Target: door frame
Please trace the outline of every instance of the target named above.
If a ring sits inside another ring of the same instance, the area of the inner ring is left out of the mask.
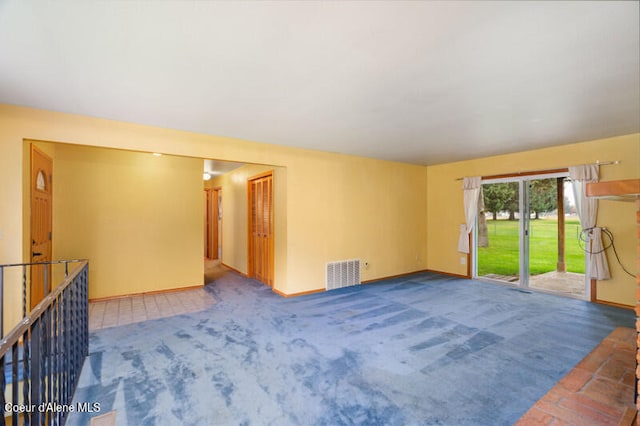
[[[514,182],[518,183],[518,252],[519,256],[518,263],[518,273],[519,279],[517,283],[504,281],[478,276],[478,249],[477,245],[478,241],[478,225],[479,215],[476,215],[476,222],[471,237],[472,256],[471,257],[471,277],[475,279],[481,279],[510,286],[522,287],[526,287],[527,284],[523,285],[523,271],[528,270],[528,266],[526,260],[522,254],[529,251],[525,249],[526,242],[523,237],[525,233],[522,222],[523,215],[520,213],[524,211],[524,202],[522,194],[523,190],[523,177],[515,175],[516,176],[508,176],[493,178],[482,178],[481,185],[489,184],[506,183]]]
[[[471,270],[472,278],[485,280],[501,284],[535,291],[544,292],[543,290],[536,289],[529,286],[530,268],[529,270],[530,244],[529,236],[530,232],[530,223],[529,182],[535,180],[557,178],[561,177],[568,178],[569,176],[568,171],[548,171],[550,172],[533,173],[529,173],[521,175],[505,175],[497,177],[492,177],[482,178],[481,185],[497,183],[516,182],[518,183],[519,198],[518,202],[519,214],[518,222],[519,236],[519,279],[517,283],[511,283],[493,279],[478,276],[478,249],[477,245],[478,239],[478,222],[479,214],[476,218],[476,223],[471,238],[472,255],[471,260],[472,265]],[[585,294],[584,298],[578,298],[581,300],[592,300],[592,286],[587,277],[589,276],[587,256],[585,254]],[[549,293],[558,295],[558,293],[551,292]]]

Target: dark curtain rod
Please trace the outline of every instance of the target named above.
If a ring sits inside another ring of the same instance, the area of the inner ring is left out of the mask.
[[[568,166],[564,168],[560,168],[543,170],[535,170],[523,171],[508,173],[494,175],[482,176],[483,179],[490,179],[504,177],[513,177],[521,175],[533,175],[537,174],[554,173],[565,172],[568,170]],[[615,165],[620,164],[620,160],[611,161],[603,162],[597,161],[594,163],[589,163],[587,164],[604,165]],[[464,179],[464,177],[454,179],[457,181],[460,181]]]

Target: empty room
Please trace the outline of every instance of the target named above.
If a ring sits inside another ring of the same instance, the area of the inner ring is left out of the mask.
[[[398,425],[633,424],[637,418],[636,377],[640,187],[640,15],[639,2],[253,1],[230,2],[202,1],[50,2],[0,0],[0,354],[3,424],[157,425]]]

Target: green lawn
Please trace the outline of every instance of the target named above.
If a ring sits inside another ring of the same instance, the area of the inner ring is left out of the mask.
[[[488,220],[487,223],[489,243],[489,247],[478,249],[478,276],[490,274],[511,275],[518,275],[518,221],[498,220]],[[530,221],[530,273],[534,275],[556,270],[557,261],[557,219],[539,219]],[[578,220],[566,220],[565,225],[565,257],[566,267],[568,272],[584,273],[584,253],[578,245],[578,238],[580,227]]]

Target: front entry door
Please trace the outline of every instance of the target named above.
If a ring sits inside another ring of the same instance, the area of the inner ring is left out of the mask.
[[[31,263],[52,261],[52,176],[53,160],[32,144],[31,149],[31,177],[30,181],[31,217]],[[34,265],[31,269],[30,305],[32,309],[40,302],[51,289],[51,269],[42,265]]]
[[[271,172],[249,179],[249,199],[249,247],[248,266],[249,276],[256,279],[269,286],[273,286],[274,270],[274,255],[273,196],[273,177]]]

